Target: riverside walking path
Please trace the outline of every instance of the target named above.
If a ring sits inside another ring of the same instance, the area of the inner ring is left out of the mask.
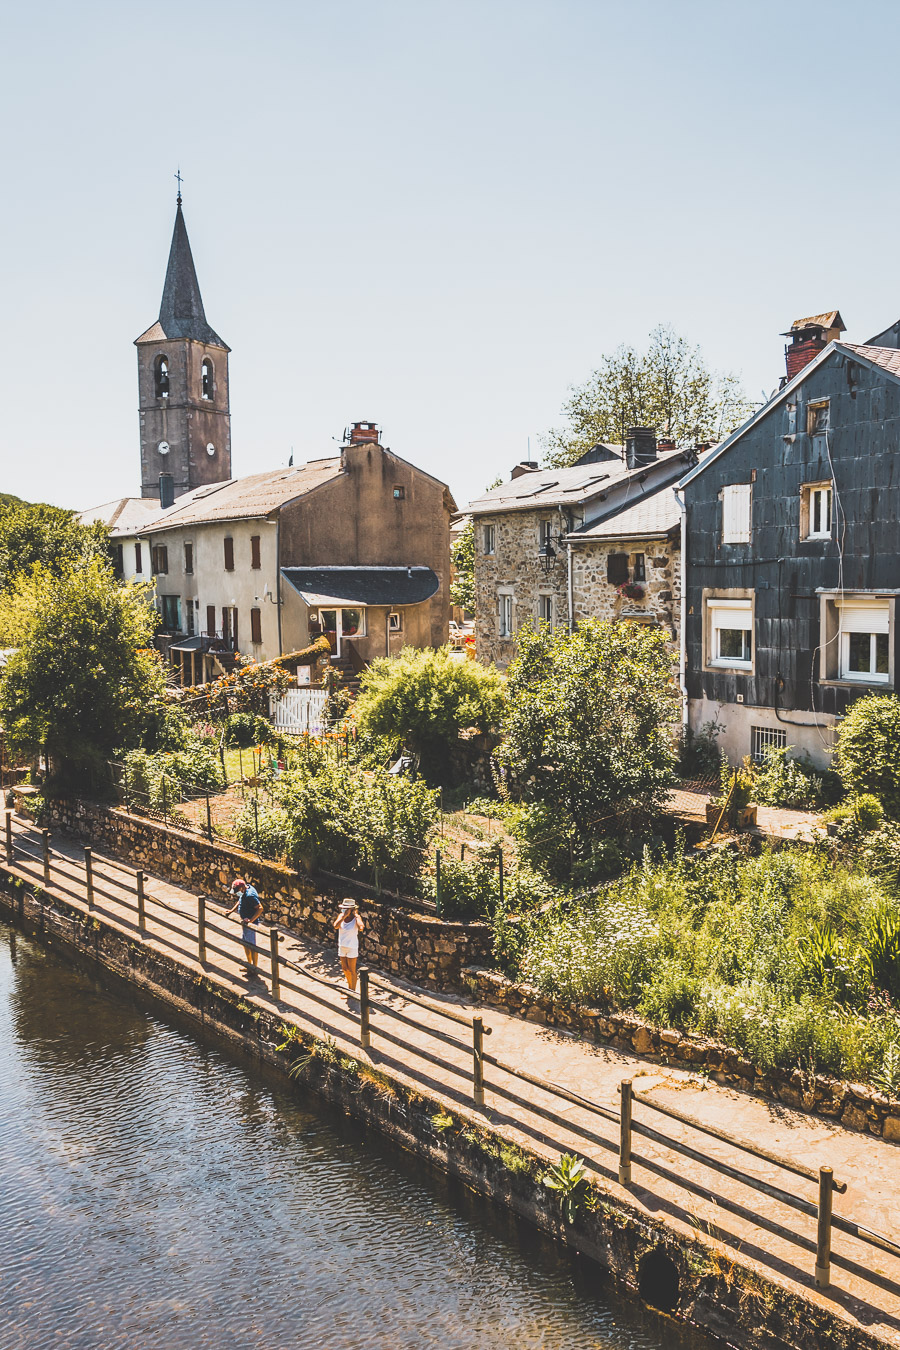
[[[631,1183],[621,1187],[617,1179],[618,1123],[502,1069],[493,1060],[565,1090],[618,1115],[620,1082],[630,1077],[638,1094],[794,1163],[814,1169],[829,1165],[847,1192],[834,1195],[834,1213],[895,1240],[900,1205],[900,1147],[770,1101],[711,1084],[693,1075],[452,995],[421,989],[373,968],[371,972],[371,1049],[361,1050],[359,1001],[347,993],[334,951],[280,929],[280,952],[294,988],[281,987],[277,1015],[308,1033],[333,1039],[339,1050],[434,1099],[461,1121],[478,1121],[553,1162],[564,1151],[582,1156],[605,1190],[679,1231],[706,1239],[721,1270],[736,1259],[780,1285],[828,1307],[888,1345],[900,1347],[900,1258],[835,1229],[830,1287],[820,1291],[813,1283],[817,1219],[642,1136],[635,1138],[635,1151],[670,1174],[664,1178],[635,1160]],[[259,975],[246,976],[238,922],[222,918],[231,897],[206,897],[206,916],[218,928],[234,926],[232,939],[210,932],[209,940],[234,955],[208,950],[205,964],[198,963],[198,896],[161,878],[146,874],[146,923],[143,938],[137,923],[134,870],[103,850],[93,850],[93,915],[137,941],[144,941],[190,971],[240,993],[249,1006],[273,1010],[267,929],[261,930]],[[87,910],[84,850],[76,841],[53,835],[49,886],[44,881],[41,832],[27,823],[13,819],[14,857],[3,869],[53,900]],[[634,1119],[752,1177],[816,1204],[817,1185],[634,1102]],[[482,1017],[491,1031],[486,1053],[484,1110],[472,1105],[472,1037],[443,1013]]]

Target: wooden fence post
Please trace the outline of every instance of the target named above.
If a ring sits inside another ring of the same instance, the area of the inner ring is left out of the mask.
[[[502,847],[501,841],[498,857],[498,874],[499,896],[499,902],[502,909],[504,902],[504,863]]]
[[[279,941],[279,931],[274,925],[270,929],[270,953],[271,975],[271,992],[273,999],[280,1000]]]
[[[358,971],[360,1006],[360,1046],[364,1049],[369,1049],[371,1041],[370,1026],[369,971],[364,968]]]
[[[207,832],[209,841],[212,842],[213,838],[213,834],[211,816],[211,810],[209,792],[210,791],[206,790],[206,804]]]
[[[620,1185],[630,1184],[632,1171],[631,1164],[633,1087],[630,1078],[620,1082],[620,1141],[618,1175]]]
[[[206,920],[205,907],[206,899],[204,895],[198,896],[198,959],[201,964],[206,964]]]
[[[144,936],[146,932],[145,897],[144,889],[145,879],[145,873],[139,869],[136,874],[137,909],[138,913],[138,925],[140,934]]]
[[[815,1272],[815,1282],[818,1288],[827,1288],[830,1282],[833,1169],[829,1167],[819,1167],[819,1186],[817,1240]]]
[[[91,846],[85,846],[84,851],[87,903],[89,909],[93,908],[94,896],[93,876],[92,861],[92,850]]]
[[[441,852],[438,848],[435,853],[435,899],[436,911],[439,917],[441,912]]]
[[[483,1038],[485,1034],[491,1034],[490,1028],[484,1028],[482,1017],[473,1017],[473,1097],[475,1105],[479,1107],[484,1107],[485,1101],[484,1078],[484,1059]]]
[[[254,817],[254,828],[255,852],[259,855],[259,830],[258,807],[258,796],[255,796],[253,801]]]
[[[45,886],[49,885],[51,877],[50,862],[50,847],[49,840],[50,834],[49,829],[45,828],[42,831],[43,872]]]
[[[12,862],[13,858],[12,813],[8,808],[5,813],[5,850],[7,863]]]

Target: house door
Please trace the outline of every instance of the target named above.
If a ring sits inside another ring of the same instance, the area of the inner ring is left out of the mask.
[[[320,622],[323,634],[328,640],[333,654],[340,655],[340,642],[339,619],[340,611],[322,609],[320,613]]]

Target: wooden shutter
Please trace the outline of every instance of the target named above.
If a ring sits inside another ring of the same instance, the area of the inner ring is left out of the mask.
[[[225,570],[230,571],[234,570],[234,543],[233,538],[229,536],[224,538],[224,562]]]
[[[184,547],[184,570],[186,574],[193,574],[193,547],[192,543],[185,542]]]
[[[262,643],[261,622],[261,610],[258,608],[252,608],[250,612],[251,626],[251,641],[254,645]]]
[[[251,545],[251,567],[258,570],[261,566],[260,551],[260,536],[252,536],[250,541]]]
[[[142,546],[139,541],[135,543],[135,569],[137,573],[142,573],[143,569],[142,564]]]
[[[722,492],[723,508],[723,528],[722,539],[723,543],[750,543],[751,507],[751,484],[738,484],[724,487]]]
[[[607,557],[607,581],[614,585],[620,585],[628,581],[628,555],[624,553],[610,553]]]
[[[216,607],[209,604],[206,608],[206,613],[207,635],[214,638],[216,631]]]
[[[232,637],[233,635],[235,649],[237,649],[238,643],[238,612],[237,608],[233,608],[231,612],[232,616]]]

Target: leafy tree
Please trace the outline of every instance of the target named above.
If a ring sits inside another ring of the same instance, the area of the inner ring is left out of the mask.
[[[839,774],[845,786],[855,795],[872,794],[880,801],[889,815],[900,819],[900,701],[895,695],[868,695],[854,702],[839,727],[835,758]]]
[[[474,524],[471,517],[451,547],[451,558],[454,574],[450,590],[450,603],[474,614],[476,605]]]
[[[58,576],[41,566],[15,586],[10,600],[20,617],[20,643],[0,676],[0,716],[11,747],[32,755],[47,753],[55,779],[71,779],[80,769],[111,755],[115,747],[135,745],[163,700],[165,677],[160,657],[150,646],[157,619],[143,587],[118,585],[108,564],[95,557],[78,568],[70,568]]]
[[[645,353],[624,345],[602,358],[599,366],[582,386],[573,387],[563,409],[569,426],[551,430],[545,438],[548,463],[559,468],[571,464],[598,442],[621,444],[629,426],[650,426],[682,444],[720,439],[748,417],[752,409],[736,376],[708,370],[699,347],[692,347],[668,325],[661,325],[651,332],[649,345]]]
[[[90,526],[82,525],[71,511],[44,504],[11,503],[0,507],[0,590],[9,590],[18,578],[30,572],[36,564],[58,574],[93,558],[108,557],[108,532],[100,522]]]
[[[355,707],[360,730],[368,735],[389,736],[420,755],[422,771],[429,780],[440,781],[448,772],[450,751],[463,730],[474,727],[485,733],[497,725],[503,709],[504,687],[502,676],[493,668],[453,657],[448,649],[426,650],[404,648],[396,658],[379,657],[364,673]]]
[[[548,808],[557,826],[587,842],[593,823],[626,805],[647,809],[659,804],[671,783],[676,754],[672,731],[678,702],[672,678],[672,659],[662,632],[642,625],[587,620],[573,635],[527,626],[518,634],[518,656],[508,669],[508,696],[499,757],[511,773],[520,796]]]

